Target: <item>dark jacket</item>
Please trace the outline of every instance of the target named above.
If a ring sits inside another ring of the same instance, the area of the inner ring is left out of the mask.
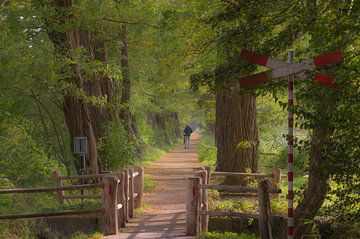
[[[191,127],[187,125],[184,130],[184,135],[189,136],[193,133],[193,131]]]

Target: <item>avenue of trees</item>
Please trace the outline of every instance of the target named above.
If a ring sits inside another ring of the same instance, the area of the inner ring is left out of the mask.
[[[274,137],[287,138],[283,126],[286,119],[287,79],[280,79],[246,90],[238,88],[237,81],[240,77],[266,70],[238,59],[241,50],[246,49],[286,61],[287,50],[294,49],[297,62],[340,48],[345,56],[344,62],[319,69],[336,78],[337,89],[316,84],[312,81],[312,72],[306,72],[308,81],[295,80],[295,104],[292,110],[296,118],[296,151],[302,158],[297,165],[308,178],[306,186],[297,193],[295,214],[296,234],[299,238],[313,229],[313,219],[321,212],[334,222],[341,220],[358,236],[360,221],[360,133],[360,81],[359,77],[360,51],[360,2],[356,0],[271,0],[262,2],[250,0],[93,0],[40,0],[22,1],[0,0],[0,187],[22,187],[49,184],[48,178],[54,168],[60,168],[67,174],[80,174],[80,157],[73,154],[73,137],[84,136],[88,139],[88,152],[86,156],[86,174],[103,172],[106,161],[112,170],[141,162],[143,155],[159,147],[177,142],[184,124],[191,121],[200,122],[204,133],[215,139],[216,161],[214,168],[219,171],[262,172],[265,155],[274,153],[264,144],[277,141]],[[26,222],[15,224],[0,222],[0,237],[18,233],[33,235],[32,226]],[[11,197],[0,198],[0,211],[11,211],[17,208]],[[47,205],[45,201],[24,198],[20,201],[36,207]],[[237,178],[227,177],[225,184],[245,184]],[[286,162],[277,161],[273,167],[284,167]],[[278,238],[286,238],[286,227],[284,223],[282,233]],[[287,146],[279,143],[279,148]]]

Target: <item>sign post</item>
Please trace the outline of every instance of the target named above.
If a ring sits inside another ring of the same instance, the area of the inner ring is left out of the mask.
[[[246,88],[268,82],[272,79],[275,79],[288,76],[288,138],[287,136],[288,144],[288,193],[287,197],[288,201],[288,239],[294,239],[294,207],[293,203],[294,195],[293,183],[294,179],[294,157],[293,153],[294,149],[294,120],[292,110],[294,103],[294,77],[295,75],[306,81],[306,77],[304,71],[322,67],[326,65],[335,63],[343,60],[343,55],[341,51],[335,51],[306,60],[299,63],[293,63],[294,52],[289,50],[287,63],[271,58],[265,55],[258,54],[245,50],[243,50],[240,55],[240,59],[252,62],[259,65],[265,66],[272,69],[268,71],[244,77],[239,78],[238,82],[241,88]],[[314,82],[321,84],[331,86],[336,90],[338,88],[333,77],[320,73],[314,73]]]
[[[294,169],[293,165],[294,155],[293,157],[294,129],[294,122],[292,110],[294,103],[294,75],[290,75],[288,78],[288,197],[287,195],[288,203],[288,239],[293,239],[294,225],[293,195],[294,195],[293,190],[293,175],[294,177],[293,169]],[[293,63],[294,52],[289,50],[288,55],[288,65]]]
[[[74,137],[74,154],[79,154],[80,156],[81,162],[80,175],[84,175],[86,162],[85,157],[86,152],[87,154],[87,137]],[[81,184],[84,184],[85,182],[83,178],[81,180]],[[82,196],[84,193],[82,188],[81,193]]]

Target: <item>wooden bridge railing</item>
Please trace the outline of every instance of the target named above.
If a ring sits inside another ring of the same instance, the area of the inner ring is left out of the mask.
[[[66,200],[77,199],[92,199],[101,198],[101,207],[96,209],[76,210],[67,210],[51,212],[28,213],[16,214],[0,214],[0,220],[7,219],[17,219],[42,217],[77,216],[81,216],[94,215],[102,217],[104,221],[104,233],[107,235],[113,235],[118,234],[119,227],[125,227],[125,223],[134,216],[134,208],[141,207],[144,187],[144,170],[140,167],[135,167],[113,173],[105,174],[80,175],[62,176],[59,170],[54,171],[52,178],[55,182],[55,187],[28,188],[6,189],[0,189],[0,194],[38,193],[49,192],[56,192],[56,198],[60,204],[64,204]],[[62,181],[76,179],[90,179],[93,178],[100,178],[100,183],[64,186]],[[102,188],[102,195],[65,195],[65,191],[76,190],[86,190],[96,188]]]
[[[187,234],[190,236],[195,236],[202,232],[208,232],[209,215],[249,218],[259,219],[259,229],[261,238],[271,238],[271,227],[270,223],[272,218],[270,207],[270,193],[281,193],[279,186],[280,179],[287,176],[282,174],[280,169],[274,169],[272,174],[241,173],[225,172],[211,172],[209,167],[202,167],[198,168],[194,168],[193,176],[188,178],[187,197],[187,215],[186,219],[187,223]],[[259,202],[259,214],[251,214],[234,212],[214,211],[209,211],[208,198],[208,190],[211,189],[221,190],[226,192],[247,193],[257,193]],[[258,188],[250,187],[225,185],[209,184],[210,178],[212,176],[226,176],[249,177],[258,178]]]

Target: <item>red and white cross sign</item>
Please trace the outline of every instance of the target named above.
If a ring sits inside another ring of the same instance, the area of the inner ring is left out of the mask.
[[[245,88],[267,82],[272,78],[278,78],[288,76],[288,153],[288,196],[287,194],[288,202],[288,239],[294,239],[294,210],[293,205],[294,191],[293,187],[294,173],[294,158],[293,154],[294,144],[294,123],[293,114],[291,110],[294,104],[294,75],[296,75],[302,79],[306,79],[303,71],[325,66],[326,65],[335,63],[343,60],[343,55],[340,51],[336,51],[307,60],[299,63],[293,64],[293,53],[291,50],[288,54],[288,63],[285,63],[267,56],[254,53],[249,51],[243,50],[239,58],[245,60],[273,69],[272,70],[252,75],[238,79],[241,88]],[[315,82],[322,84],[334,86],[335,90],[337,87],[332,77],[321,73],[315,73],[314,78]]]
[[[272,58],[265,55],[258,54],[245,50],[243,50],[240,55],[240,59],[249,61],[273,69],[268,71],[240,78],[238,80],[241,88],[246,88],[255,85],[267,82],[271,79],[279,78],[291,75],[295,75],[301,78],[301,79],[305,79],[304,71],[308,70],[322,67],[326,65],[335,63],[343,60],[343,55],[341,51],[334,51],[324,55],[318,56],[308,60],[303,61],[299,63],[292,64],[288,64],[278,60]],[[335,81],[333,77],[320,73],[315,73],[314,78],[315,82],[320,83],[318,84],[332,85]]]

